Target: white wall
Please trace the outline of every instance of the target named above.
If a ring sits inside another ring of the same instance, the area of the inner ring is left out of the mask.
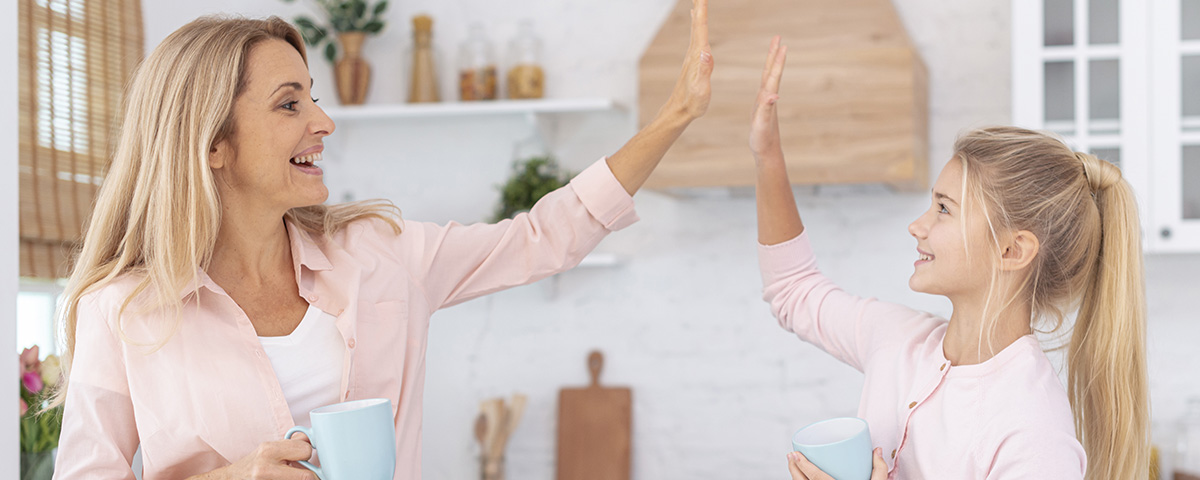
[[[509,478],[544,479],[553,478],[557,389],[584,384],[586,351],[598,347],[608,354],[603,383],[631,386],[634,391],[634,476],[641,479],[782,478],[790,433],[813,420],[855,413],[862,376],[779,330],[762,301],[756,265],[753,196],[747,190],[705,189],[679,193],[642,192],[637,197],[642,222],[607,239],[598,249],[622,255],[621,266],[575,270],[552,279],[464,304],[435,315],[430,333],[424,431],[424,467],[427,478],[465,479],[477,476],[471,427],[480,399],[520,391],[530,395],[529,409],[511,444],[508,458]],[[393,4],[386,33],[367,42],[366,53],[376,68],[369,102],[391,102],[404,98],[402,55],[412,13],[427,12],[435,16],[435,35],[448,64],[468,22],[484,19],[494,42],[507,41],[520,17],[532,17],[547,46],[548,97],[601,96],[636,105],[636,62],[671,5],[671,0],[530,0],[522,2],[412,0]],[[490,214],[516,141],[531,134],[527,126],[515,119],[456,119],[352,126],[344,121],[331,139],[326,172],[334,199],[384,197],[394,200],[410,219],[474,222]],[[948,159],[954,135],[965,128],[1009,121],[1009,10],[1005,2],[897,0],[898,7],[930,70],[931,152],[935,172]],[[895,194],[877,186],[798,189],[801,210],[826,273],[849,290],[949,315],[948,302],[907,290],[914,245],[904,228],[926,205],[925,194]],[[1177,418],[1187,395],[1200,395],[1199,360],[1191,353],[1200,331],[1195,312],[1200,311],[1200,254],[1147,258],[1150,308],[1151,382],[1155,419]],[[560,129],[558,155],[576,170],[619,147],[634,129],[634,112],[569,119]],[[288,18],[300,8],[272,0],[222,0],[198,5],[181,1],[144,2],[148,48],[198,14],[223,11],[255,16],[279,12]],[[316,93],[324,105],[336,103],[327,64],[318,56],[311,61]],[[443,93],[453,92],[447,67]]]
[[[6,358],[15,364],[16,360],[12,355],[16,348],[16,303],[18,268],[18,91],[17,75],[18,55],[15,47],[18,43],[17,2],[6,2],[0,10],[0,48],[0,80],[0,352],[6,352],[0,359]],[[15,414],[0,415],[0,478],[17,478],[19,465],[17,401],[19,397],[18,382],[11,378],[7,381],[0,381],[0,412],[7,411]]]

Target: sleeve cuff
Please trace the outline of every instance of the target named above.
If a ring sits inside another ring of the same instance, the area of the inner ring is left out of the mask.
[[[608,230],[615,231],[625,228],[639,220],[634,208],[633,199],[615,177],[608,166],[606,157],[602,157],[570,181],[570,185],[588,212]]]
[[[806,231],[789,240],[773,245],[758,244],[758,252],[760,268],[765,285],[776,279],[805,268],[815,267],[815,256]]]

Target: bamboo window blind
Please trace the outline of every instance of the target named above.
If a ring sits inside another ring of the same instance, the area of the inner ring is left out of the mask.
[[[19,0],[19,90],[20,274],[27,277],[62,278],[69,272],[69,255],[78,243],[115,144],[124,87],[144,51],[140,0]]]

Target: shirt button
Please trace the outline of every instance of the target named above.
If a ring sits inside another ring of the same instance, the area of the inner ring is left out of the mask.
[[[915,400],[908,405],[909,410],[910,409],[914,408],[917,404],[917,403]]]
[[[315,293],[311,295],[311,301],[314,302],[318,301],[320,297]]]
[[[891,458],[894,459],[896,454],[896,450],[893,450],[891,453]]]
[[[354,349],[356,344],[355,339],[352,338],[348,340],[347,344],[350,349]]]
[[[261,350],[257,350],[254,352],[256,357],[260,358],[263,356],[263,352]]]

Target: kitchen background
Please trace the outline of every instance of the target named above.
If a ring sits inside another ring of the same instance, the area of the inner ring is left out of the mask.
[[[753,189],[714,187],[640,192],[636,198],[641,222],[606,239],[597,250],[617,260],[581,267],[549,279],[453,307],[434,315],[430,329],[424,424],[423,466],[426,478],[464,479],[478,476],[478,450],[471,432],[481,399],[521,392],[530,396],[527,411],[508,448],[507,471],[512,479],[553,478],[558,389],[587,384],[585,357],[592,348],[606,353],[602,383],[633,388],[633,478],[783,478],[790,434],[816,419],[855,414],[862,376],[780,329],[762,299],[756,257]],[[574,172],[620,147],[637,129],[638,60],[672,7],[674,0],[597,0],[453,1],[392,1],[383,33],[367,39],[363,53],[374,69],[367,104],[404,102],[409,74],[403,53],[412,36],[411,17],[422,12],[433,16],[443,98],[455,98],[456,51],[472,23],[482,24],[500,56],[521,19],[531,19],[542,42],[547,98],[608,98],[621,108],[547,116],[539,124],[521,115],[339,120],[323,162],[332,201],[381,197],[393,200],[410,220],[476,222],[490,217],[514,157],[540,148],[529,139],[540,132],[548,149]],[[989,0],[895,0],[896,7],[929,72],[929,159],[932,179],[948,159],[955,134],[972,127],[1012,122],[1011,5]],[[797,200],[824,272],[851,291],[949,316],[949,302],[907,289],[916,247],[905,227],[928,205],[928,193],[900,193],[881,185],[797,187]],[[1150,381],[1156,442],[1167,447],[1189,396],[1200,396],[1200,358],[1194,354],[1200,335],[1200,253],[1147,255]],[[143,2],[146,51],[150,51],[170,32],[201,14],[222,12],[257,17],[311,12],[303,2],[288,5],[277,0],[159,1]],[[316,52],[309,56],[315,95],[326,108],[338,104],[330,67]],[[763,31],[763,54],[774,31]],[[785,76],[806,74],[794,67]]]

